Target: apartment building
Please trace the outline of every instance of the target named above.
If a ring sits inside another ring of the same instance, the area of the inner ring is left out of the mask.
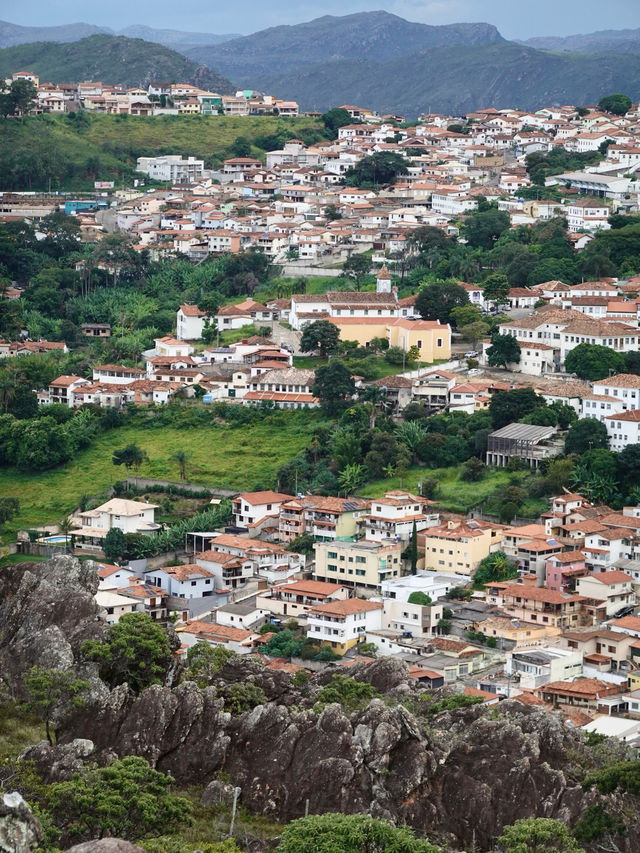
[[[424,553],[424,567],[440,571],[470,576],[477,568],[482,559],[500,548],[503,527],[492,523],[474,519],[472,520],[451,520],[436,527],[432,527],[418,533],[418,549]]]
[[[314,607],[308,612],[307,638],[323,646],[329,646],[337,654],[342,655],[365,639],[366,632],[381,629],[383,603],[354,598],[340,601],[333,601]]]
[[[336,540],[330,543],[318,543],[314,544],[315,558],[315,566],[314,579],[322,581],[363,587],[371,589],[378,589],[382,581],[395,577],[400,577],[402,573],[402,545],[397,543],[391,544],[362,541],[352,542]]]

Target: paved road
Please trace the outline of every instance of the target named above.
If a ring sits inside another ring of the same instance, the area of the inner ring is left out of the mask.
[[[275,344],[279,345],[282,343],[286,343],[293,347],[295,355],[303,355],[300,349],[300,345],[301,333],[287,328],[278,322],[273,322],[272,327],[272,337]]]

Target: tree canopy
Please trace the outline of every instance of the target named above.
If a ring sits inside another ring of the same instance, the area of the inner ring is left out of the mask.
[[[518,342],[514,336],[507,334],[505,335],[497,334],[492,337],[492,344],[487,350],[488,365],[495,367],[501,366],[506,368],[509,363],[519,363],[521,359],[521,351]]]
[[[340,333],[336,325],[326,320],[318,320],[304,326],[300,343],[300,349],[304,352],[310,352],[317,351],[323,357],[336,350],[340,339]]]
[[[431,284],[424,284],[417,295],[415,307],[423,319],[432,320],[438,320],[442,323],[450,323],[452,310],[461,306],[466,306],[469,302],[468,294],[462,286],[452,281],[437,281]]]
[[[393,182],[398,175],[408,174],[407,162],[402,155],[392,152],[376,152],[375,154],[363,158],[353,167],[349,168],[345,174],[345,180],[348,186],[362,187],[367,186],[374,187]]]
[[[593,381],[605,378],[614,373],[621,373],[625,371],[625,356],[608,347],[594,344],[581,343],[570,351],[565,357],[565,368],[567,373],[575,373],[579,378]]]
[[[516,821],[513,825],[504,827],[502,834],[497,838],[498,850],[502,853],[559,853],[585,853],[571,834],[567,826],[560,821],[548,818],[527,818]]]
[[[166,631],[146,614],[139,612],[123,614],[118,622],[110,626],[108,635],[105,641],[87,640],[81,648],[86,658],[100,663],[100,675],[111,687],[127,682],[136,693],[153,684],[162,684],[172,660],[172,655]]]
[[[632,107],[632,100],[627,95],[616,93],[601,98],[598,103],[598,108],[606,112],[621,116],[626,114]]]
[[[355,383],[349,370],[342,362],[334,358],[329,365],[318,368],[316,372],[314,384],[312,390],[313,394],[321,401],[329,414],[335,414],[345,407],[349,400],[355,393]]]
[[[606,449],[608,446],[608,433],[605,425],[595,418],[585,418],[577,421],[568,431],[565,442],[565,449],[567,453],[573,453],[581,455],[588,451],[601,448]]]
[[[82,772],[69,781],[55,783],[50,786],[47,804],[55,823],[63,829],[63,841],[70,844],[111,836],[138,841],[148,835],[160,835],[189,820],[192,809],[188,800],[170,793],[171,779],[150,767],[145,759],[138,757],[126,757],[107,766]]]
[[[506,391],[500,391],[492,396],[489,408],[493,427],[497,429],[519,420],[540,406],[547,406],[543,397],[539,397],[532,388],[528,387]]]
[[[492,207],[486,210],[480,210],[467,214],[462,229],[462,233],[469,245],[475,248],[491,249],[499,237],[510,228],[510,218],[508,213]]]

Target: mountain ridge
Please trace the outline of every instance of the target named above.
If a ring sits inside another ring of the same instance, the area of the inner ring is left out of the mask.
[[[228,79],[206,67],[195,63],[183,55],[164,46],[142,40],[104,34],[97,34],[72,43],[41,42],[0,49],[0,76],[6,76],[20,68],[26,68],[39,74],[41,80],[58,83],[91,79],[98,80],[111,85],[144,86],[153,81],[162,80],[174,80],[189,83],[224,94],[235,93],[236,87]]]
[[[116,35],[132,38],[140,38],[146,41],[157,43],[172,48],[200,45],[215,45],[241,36],[235,33],[227,34],[201,33],[151,27],[144,25],[132,25],[116,31],[111,28],[80,22],[56,26],[43,26],[35,27],[18,25],[0,19],[0,48],[16,46],[23,44],[40,42],[71,43],[96,34]]]
[[[355,103],[377,109],[381,114],[393,112],[415,117],[426,109],[453,115],[461,115],[483,107],[536,109],[546,104],[593,103],[608,92],[619,91],[640,92],[640,57],[628,55],[613,56],[544,52],[513,43],[504,44],[434,48],[384,63],[376,63],[365,59],[343,60],[256,79],[255,84],[281,97],[285,95],[298,101],[302,109],[324,109],[342,103]]]
[[[301,24],[276,26],[217,46],[196,47],[185,50],[185,54],[196,61],[209,65],[213,63],[220,72],[242,83],[249,83],[256,76],[270,73],[276,69],[281,72],[329,61],[360,58],[386,61],[424,49],[445,45],[460,44],[495,43],[504,41],[498,30],[490,24],[457,24],[434,26],[411,22],[382,10],[342,16],[326,15]]]
[[[575,34],[563,37],[551,36],[534,37],[526,40],[520,40],[518,43],[538,49],[561,51],[593,52],[602,53],[640,53],[640,28],[636,29],[604,30],[586,34]]]

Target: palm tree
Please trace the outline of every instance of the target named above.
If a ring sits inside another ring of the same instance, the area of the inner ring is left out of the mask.
[[[180,478],[182,481],[186,481],[186,471],[187,463],[192,454],[186,452],[182,450],[178,450],[170,457],[170,461],[176,462],[179,466]]]
[[[68,517],[64,517],[58,524],[59,532],[65,535],[65,550],[67,550],[68,544],[68,535],[72,530],[76,529],[77,525]]]

